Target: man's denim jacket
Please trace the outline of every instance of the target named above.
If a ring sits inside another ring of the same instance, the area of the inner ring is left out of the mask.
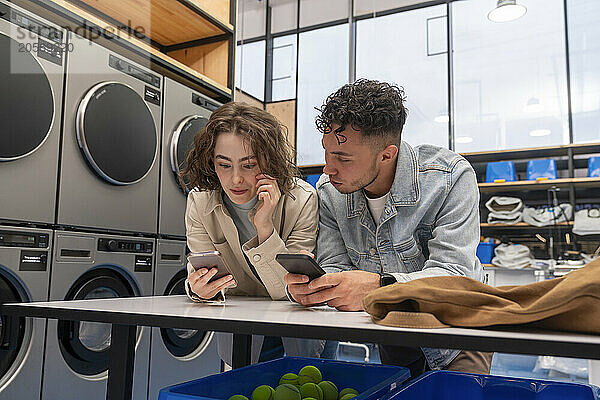
[[[461,156],[446,149],[430,145],[422,145],[414,148],[402,141],[398,156],[394,181],[390,191],[390,195],[377,226],[369,210],[363,190],[343,195],[331,184],[327,175],[322,175],[317,184],[320,206],[320,216],[317,240],[317,261],[328,273],[359,269],[380,274],[389,273],[395,276],[399,283],[426,277],[456,275],[482,280],[482,267],[475,254],[480,237],[479,194],[475,173],[470,164]],[[431,369],[439,369],[449,364],[458,354],[459,350],[422,348]]]

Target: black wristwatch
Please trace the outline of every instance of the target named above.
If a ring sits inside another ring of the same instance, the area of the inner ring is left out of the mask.
[[[380,276],[380,287],[382,287],[387,286],[392,284],[397,283],[397,282],[396,278],[392,275],[388,273],[382,273]]]

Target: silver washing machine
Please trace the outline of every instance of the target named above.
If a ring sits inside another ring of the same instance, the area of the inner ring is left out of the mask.
[[[151,349],[148,400],[158,400],[159,391],[164,387],[218,373],[221,371],[221,362],[217,352],[217,342],[213,332],[209,332],[194,330],[152,328],[152,345]],[[184,283],[186,278],[186,243],[181,241],[159,239],[157,243],[157,259],[155,272],[154,295],[185,295]]]
[[[84,233],[56,231],[54,237],[53,268],[50,285],[50,300],[71,300],[139,296],[150,296],[152,291],[155,239]],[[48,320],[42,400],[52,400],[64,398],[65,388],[68,387],[69,398],[92,400],[105,399],[110,346],[111,325],[102,323]],[[133,389],[133,399],[146,399],[147,392],[150,339],[150,328],[141,326],[138,330],[136,346]]]
[[[183,85],[165,77],[164,92],[164,103],[162,145],[162,165],[160,189],[159,233],[165,237],[185,237],[185,223],[186,193],[179,184],[177,175],[184,165],[188,153],[193,144],[193,140],[196,134],[205,127],[211,113],[221,105],[215,101]]]
[[[19,302],[46,301],[48,297],[52,239],[52,230],[0,226],[0,302],[5,303]],[[39,399],[41,390],[44,343],[46,331],[46,320],[37,318],[10,318],[2,316],[0,320],[0,399]]]
[[[0,0],[0,120],[2,125],[0,139],[0,181],[2,185],[0,196],[0,220],[11,221],[28,221],[53,224],[55,215],[61,109],[63,100],[63,87],[66,31],[4,0]]]
[[[65,226],[88,227],[130,232],[157,233],[159,162],[158,158],[162,95],[162,77],[76,34],[70,33],[71,51],[67,61],[62,156],[59,189],[58,224]]]

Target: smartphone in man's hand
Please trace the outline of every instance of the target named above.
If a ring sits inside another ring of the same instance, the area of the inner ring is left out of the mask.
[[[305,254],[276,254],[276,261],[280,263],[288,272],[295,274],[299,274],[308,276],[310,280],[320,277],[326,273],[316,262],[313,258]]]

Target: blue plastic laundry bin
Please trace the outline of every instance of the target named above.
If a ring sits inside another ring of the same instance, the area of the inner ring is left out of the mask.
[[[425,374],[409,382],[392,395],[388,400],[453,400],[458,399],[481,400],[597,400],[600,393],[599,388],[591,385],[505,377],[462,373],[451,371],[433,371]]]
[[[261,385],[269,385],[275,389],[282,375],[289,372],[296,373],[303,367],[307,365],[315,365],[321,372],[324,380],[332,381],[340,390],[347,387],[356,389],[360,394],[353,399],[360,400],[373,400],[388,397],[404,382],[410,377],[410,372],[407,368],[377,364],[359,363],[297,357],[284,357],[276,360],[261,363],[165,388],[160,391],[159,400],[226,400],[232,395],[241,394],[250,399],[254,389]]]
[[[499,180],[502,181],[516,181],[517,179],[514,164],[512,161],[502,161],[498,162],[491,162],[487,163],[486,170],[486,182],[492,183]]]
[[[588,176],[591,177],[600,177],[600,157],[590,157],[588,160]]]
[[[555,160],[551,159],[538,159],[528,161],[527,168],[527,180],[548,179],[557,179],[557,175],[556,164]]]
[[[496,247],[495,243],[491,242],[480,242],[478,246],[476,251],[476,255],[479,259],[482,264],[490,264],[494,255],[494,248]]]
[[[314,187],[316,187],[316,185],[321,175],[322,174],[313,174],[307,176],[306,181]]]

